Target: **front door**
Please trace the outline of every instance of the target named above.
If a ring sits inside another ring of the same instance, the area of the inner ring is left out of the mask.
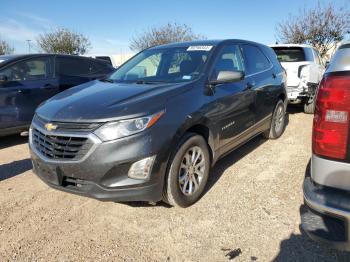
[[[220,143],[219,144],[221,148],[222,148],[230,144],[233,140],[250,127],[254,125],[254,92],[247,86],[245,81],[243,80],[238,82],[221,84],[216,86],[215,85],[214,98],[216,102],[214,118],[218,126]],[[240,49],[238,45],[231,44],[224,47],[219,54],[215,63],[214,69],[212,71],[211,79],[215,79],[220,71],[240,71],[244,72],[244,66]]]
[[[28,126],[32,119],[36,109],[41,103],[59,92],[57,80],[54,78],[53,71],[53,67],[52,58],[48,57],[39,57],[20,61],[10,65],[0,71],[1,75],[5,76],[6,80],[0,83],[0,129]]]

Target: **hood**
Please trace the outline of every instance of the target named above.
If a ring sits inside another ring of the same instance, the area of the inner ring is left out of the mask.
[[[282,67],[286,70],[287,74],[287,86],[298,86],[300,82],[300,78],[298,76],[299,71],[299,67],[303,65],[307,65],[311,63],[307,61],[303,61],[301,62],[281,62]]]
[[[114,83],[102,82],[98,80],[86,83],[67,90],[55,96],[48,100],[37,109],[37,114],[41,117],[50,121],[69,122],[103,122],[125,118],[135,117],[153,113],[164,108],[165,103],[168,98],[186,90],[189,83],[182,83],[142,84]]]

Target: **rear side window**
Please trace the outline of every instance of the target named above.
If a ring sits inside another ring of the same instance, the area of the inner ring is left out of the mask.
[[[96,59],[102,60],[107,62],[108,64],[112,65],[112,61],[111,61],[110,57],[106,56],[96,56]]]
[[[250,45],[242,45],[242,49],[244,56],[244,60],[246,68],[246,74],[248,75],[258,73],[268,69],[272,66],[270,62],[260,49],[258,47]]]
[[[10,66],[5,68],[4,70],[0,71],[0,74],[5,75],[8,79],[8,81],[19,81],[42,80],[54,77],[53,76],[52,71],[52,65],[50,57],[42,57],[40,58],[36,58],[30,59],[23,61],[18,62]]]
[[[88,75],[90,72],[90,60],[88,59],[73,58],[65,57],[57,57],[56,60],[56,71],[58,75],[63,76],[81,76]]]
[[[109,64],[103,62],[91,61],[90,69],[90,73],[92,74],[101,73],[108,73],[113,71]]]
[[[275,52],[279,61],[282,62],[299,62],[306,61],[306,56],[303,48],[299,47],[273,47],[273,49]]]

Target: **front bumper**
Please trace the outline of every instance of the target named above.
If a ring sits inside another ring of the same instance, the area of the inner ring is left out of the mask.
[[[95,136],[89,133],[89,140],[93,141],[93,145],[84,157],[76,161],[49,159],[38,151],[30,138],[30,151],[33,164],[33,171],[48,185],[56,189],[101,200],[122,202],[129,201],[147,201],[156,202],[162,200],[162,191],[167,159],[167,152],[162,151],[162,139],[153,140],[149,133],[144,133],[109,142],[103,143]],[[156,155],[148,180],[143,180],[139,179],[135,179],[128,177],[128,172],[132,164],[139,160]]]
[[[301,214],[302,222],[302,229],[313,239],[327,244],[336,249],[350,251],[350,232],[349,228],[350,216],[350,195],[348,192],[328,187],[323,187],[318,185],[313,182],[311,177],[306,177],[303,184],[304,200],[307,207],[307,210]]]

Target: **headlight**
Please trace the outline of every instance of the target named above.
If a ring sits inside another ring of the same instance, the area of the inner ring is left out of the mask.
[[[115,122],[111,122],[104,125],[98,129],[94,132],[101,140],[105,141],[109,141],[117,139],[135,134],[143,131],[149,128],[155,124],[161,117],[165,113],[165,109],[159,112],[152,115],[133,119],[123,120]]]

